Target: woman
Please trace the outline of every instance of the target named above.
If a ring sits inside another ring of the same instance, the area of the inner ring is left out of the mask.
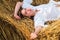
[[[51,0],[50,1],[48,4],[45,4],[37,6],[33,6],[31,5],[32,1],[32,0],[27,1],[29,0],[25,0],[22,2],[18,2],[16,5],[15,9],[14,16],[16,19],[20,19],[20,18],[17,14],[19,10],[19,9],[22,5],[22,9],[23,8],[21,12],[23,14],[21,15],[28,16],[29,17],[34,16],[34,23],[35,31],[33,33],[32,32],[30,36],[32,36],[29,38],[33,39],[36,38],[38,33],[40,33],[38,32],[42,30],[41,29],[45,27],[44,23],[47,21],[53,20],[57,20],[58,19],[57,16],[60,16],[60,9],[59,11],[57,7],[59,6],[55,4],[57,4],[55,1]],[[58,14],[57,15],[57,13],[58,13]],[[55,14],[55,15],[54,16],[54,14]]]

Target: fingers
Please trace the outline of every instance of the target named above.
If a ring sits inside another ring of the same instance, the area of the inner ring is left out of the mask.
[[[17,15],[15,15],[13,16],[17,19],[19,19],[21,18]]]
[[[38,37],[37,36],[35,33],[31,33],[30,38],[32,40]]]

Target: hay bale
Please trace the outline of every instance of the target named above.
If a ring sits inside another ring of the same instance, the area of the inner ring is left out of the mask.
[[[31,40],[29,39],[30,37],[30,33],[35,30],[34,29],[33,23],[34,25],[33,20],[29,19],[30,18],[25,17],[20,20],[16,20],[13,16],[13,13],[15,5],[17,1],[23,1],[21,0],[0,0],[0,40]],[[60,20],[59,20],[57,21],[56,21],[51,24],[46,28],[42,29],[40,33],[39,34],[38,38],[34,40],[60,40]],[[33,0],[35,1],[31,4],[36,5],[38,5],[43,3],[47,3],[49,1],[47,0]],[[37,2],[38,2],[38,3],[37,4]]]

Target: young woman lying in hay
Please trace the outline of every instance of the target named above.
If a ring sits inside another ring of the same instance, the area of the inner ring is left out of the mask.
[[[5,40],[6,39],[6,40],[31,40],[29,39],[30,38],[30,32],[34,29],[32,29],[33,24],[32,21],[30,19],[27,19],[26,18],[21,20],[21,21],[18,21],[18,20],[16,21],[16,20],[14,20],[13,18],[11,18],[12,17],[6,14],[0,14],[1,17],[0,19],[1,20],[0,22],[1,22],[0,33],[1,33],[1,36],[0,37],[1,40]],[[38,36],[37,39],[34,40],[59,40],[60,37],[59,34],[60,35],[60,27],[59,27],[60,26],[60,21],[58,20],[58,21],[55,21],[53,23],[49,24],[49,26],[47,28],[44,28],[41,31]],[[9,26],[11,24],[13,26]],[[2,17],[1,15],[3,15]],[[7,15],[6,17],[5,15]],[[1,18],[3,18],[2,20]],[[26,20],[28,20],[26,21]],[[5,25],[3,26],[3,25]],[[10,28],[10,27],[12,27]],[[18,21],[18,22],[17,21]],[[51,21],[52,22],[52,21]],[[13,24],[13,25],[12,24]],[[29,27],[28,26],[29,26]],[[16,30],[16,31],[15,31]],[[57,31],[58,30],[58,31]]]
[[[20,18],[17,14],[21,6],[23,9],[20,10],[20,14],[23,14],[21,15],[26,16],[30,18],[32,16],[34,16],[34,23],[35,31],[31,33],[30,37],[31,35],[31,39],[35,39],[37,36],[40,30],[41,32],[41,28],[42,29],[46,26],[45,23],[47,21],[51,21],[60,20],[60,9],[59,11],[60,7],[59,9],[60,5],[59,7],[60,3],[60,2],[57,2],[53,0],[50,0],[49,3],[40,5],[38,6],[34,6],[30,4],[34,1],[32,0],[27,1],[29,0],[23,0],[23,2],[17,2],[14,13],[14,17],[17,19],[21,19]],[[48,25],[47,24],[47,26],[48,26]]]

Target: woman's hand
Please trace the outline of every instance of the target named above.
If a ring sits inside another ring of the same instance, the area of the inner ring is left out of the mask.
[[[21,18],[17,15],[15,15],[13,16],[17,19],[19,19]]]
[[[37,34],[35,33],[31,33],[30,38],[30,39],[34,39],[37,38]]]

